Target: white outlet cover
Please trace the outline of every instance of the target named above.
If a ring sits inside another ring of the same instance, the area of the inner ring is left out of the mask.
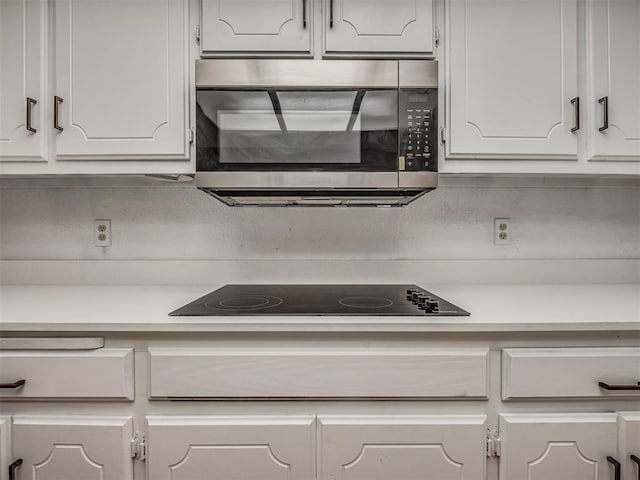
[[[512,244],[513,236],[513,227],[512,222],[510,218],[494,218],[494,245],[508,245]]]
[[[107,219],[95,219],[94,222],[93,231],[94,245],[100,247],[111,247],[111,220]]]

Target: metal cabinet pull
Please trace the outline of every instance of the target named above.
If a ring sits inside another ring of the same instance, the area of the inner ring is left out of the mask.
[[[25,385],[26,381],[25,379],[20,379],[15,382],[11,383],[0,383],[0,388],[9,389],[15,389],[21,387]]]
[[[59,104],[63,103],[64,99],[58,96],[54,96],[54,128],[57,130],[61,132],[64,130],[59,124]]]
[[[633,454],[631,454],[630,457],[631,461],[635,463],[636,463],[638,472],[638,480],[640,480],[640,457],[637,456]]]
[[[332,28],[333,28],[334,20],[333,22],[334,16],[334,4],[333,0],[330,0],[329,6],[330,10],[330,18],[329,27]]]
[[[34,99],[30,97],[26,97],[26,129],[32,133],[36,133],[37,129],[33,128],[31,120],[32,120],[32,105],[36,105],[38,102]]]
[[[600,133],[601,132],[608,129],[609,127],[608,110],[608,96],[606,96],[599,99],[598,102],[603,105],[603,124],[599,129]]]
[[[579,130],[580,126],[580,106],[579,97],[573,97],[575,98],[571,99],[571,103],[574,107],[574,126],[575,127],[571,128],[571,132],[574,133]]]
[[[614,467],[614,480],[621,480],[621,464],[614,458],[610,456],[606,457],[607,462],[611,463]]]
[[[640,382],[637,382],[637,384],[625,384],[611,385],[607,383],[603,382],[598,382],[599,388],[610,391],[640,391]]]
[[[307,4],[306,6],[307,0],[302,0],[302,7],[303,25],[303,29],[306,29],[307,27],[307,10],[306,12]]]
[[[23,459],[18,459],[12,463],[8,468],[9,472],[9,480],[15,480],[16,478],[16,471],[19,466],[23,464]]]

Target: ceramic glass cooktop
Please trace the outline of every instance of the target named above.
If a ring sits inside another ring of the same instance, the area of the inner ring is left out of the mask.
[[[415,285],[226,285],[170,313],[171,316],[218,316],[293,315],[343,315],[436,316],[470,315],[466,311]]]

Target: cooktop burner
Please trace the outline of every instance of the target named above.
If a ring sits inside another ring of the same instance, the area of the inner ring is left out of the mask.
[[[190,316],[291,315],[354,315],[423,316],[469,316],[468,312],[415,285],[227,285],[204,296],[170,313],[171,316]]]

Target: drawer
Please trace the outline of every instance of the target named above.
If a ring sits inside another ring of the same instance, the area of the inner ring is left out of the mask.
[[[384,398],[463,397],[483,398],[487,396],[487,349],[254,349],[163,349],[149,350],[150,380],[150,398]]]
[[[504,349],[502,356],[502,399],[507,399],[552,397],[559,398],[569,397],[578,398],[602,398],[640,396],[640,391],[628,390],[608,390],[600,387],[598,382],[603,382],[614,387],[622,385],[637,386],[640,381],[640,348],[632,347],[618,348],[522,348]]]
[[[109,398],[134,400],[134,358],[133,349],[105,348],[93,351],[12,351],[0,352],[0,384],[11,384],[20,380],[25,380],[24,385],[14,388],[0,388],[0,396],[3,400],[15,398],[20,400],[29,399]]]

